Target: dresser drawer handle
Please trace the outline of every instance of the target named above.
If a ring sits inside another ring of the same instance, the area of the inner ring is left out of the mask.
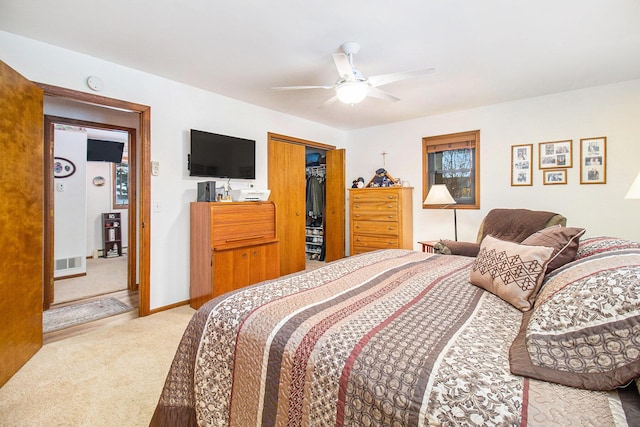
[[[393,196],[391,195],[388,196],[389,199],[393,199]]]
[[[360,217],[360,214],[355,214],[355,217]]]
[[[395,229],[392,227],[388,227],[388,231],[389,230],[391,231]]]
[[[389,245],[393,245],[395,243],[393,241],[389,241],[388,243]]]
[[[389,205],[388,208],[392,209],[395,207],[393,205]]]
[[[355,208],[360,208],[360,206],[359,205],[355,205]]]
[[[393,218],[393,215],[388,215],[388,218]]]

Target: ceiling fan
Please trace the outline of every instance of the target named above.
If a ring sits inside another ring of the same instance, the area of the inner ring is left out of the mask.
[[[353,56],[358,53],[360,46],[357,42],[346,42],[341,47],[342,53],[333,53],[333,59],[339,74],[339,78],[333,85],[319,86],[293,86],[275,87],[271,89],[280,91],[289,90],[320,89],[335,89],[336,95],[329,99],[321,105],[321,108],[332,104],[338,100],[347,104],[357,104],[367,97],[371,97],[391,102],[400,101],[398,98],[378,88],[394,82],[423,76],[435,72],[436,68],[431,68],[407,72],[400,72],[375,76],[367,78],[353,65]]]

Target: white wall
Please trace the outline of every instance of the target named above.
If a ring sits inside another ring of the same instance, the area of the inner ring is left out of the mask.
[[[160,163],[160,175],[152,177],[151,186],[152,205],[161,207],[159,212],[151,212],[151,278],[150,305],[152,309],[187,300],[189,296],[189,203],[196,200],[196,182],[200,179],[188,177],[186,158],[188,151],[188,131],[192,128],[237,136],[256,140],[256,188],[267,187],[267,132],[273,132],[334,145],[342,149],[346,143],[346,133],[332,128],[273,111],[258,107],[105,61],[0,31],[0,50],[3,61],[30,80],[81,91],[91,92],[86,83],[87,76],[98,75],[104,82],[104,88],[99,95],[151,106],[151,157]]]
[[[77,226],[85,223],[87,206],[86,177],[86,158],[87,134],[85,130],[78,127],[62,126],[54,130],[54,157],[64,166],[67,161],[71,162],[75,170],[71,175],[64,177],[65,173],[57,174],[61,177],[54,177],[54,204],[60,215],[54,215],[54,277],[59,277],[85,273],[86,269],[85,250],[86,228]],[[66,264],[73,258],[71,266]],[[65,265],[60,265],[61,260]]]
[[[474,241],[481,220],[490,209],[500,207],[518,207],[559,212],[568,218],[568,225],[584,227],[588,236],[607,235],[640,240],[640,200],[625,200],[624,195],[640,168],[640,80],[627,82],[489,106],[350,132],[348,145],[347,182],[362,175],[367,183],[382,163],[381,152],[386,151],[386,169],[393,177],[409,180],[414,189],[414,240],[436,240],[440,238],[453,238],[453,213],[449,210],[422,209],[422,160],[421,141],[423,137],[480,129],[481,185],[480,210],[457,210],[459,240]],[[542,185],[542,173],[538,168],[538,143],[573,139],[573,167],[568,169],[568,185]],[[581,185],[579,173],[580,138],[607,136],[607,182],[603,185]],[[510,145],[534,144],[533,187],[511,187],[510,182]]]

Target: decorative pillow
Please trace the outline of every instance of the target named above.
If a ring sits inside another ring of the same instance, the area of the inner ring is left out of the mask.
[[[503,299],[523,311],[530,310],[543,280],[547,264],[553,253],[553,248],[549,247],[524,245],[500,240],[491,236],[487,236],[482,240],[480,250],[472,267],[470,278],[470,282],[475,285],[481,287]]]
[[[560,225],[556,225],[538,231],[526,238],[521,244],[536,246],[548,246],[554,249],[553,254],[547,266],[546,274],[560,267],[565,264],[574,260],[579,246],[579,239],[585,233],[585,229],[572,227],[563,227]]]
[[[510,349],[509,359],[512,373],[537,379],[590,390],[609,390],[626,385],[640,376],[640,249],[628,249],[623,251],[604,253],[577,261],[554,273],[541,290],[533,310],[524,314],[520,330]]]
[[[640,248],[640,243],[638,242],[613,237],[601,236],[584,239],[584,240],[580,242],[576,255],[576,260],[591,256],[596,254],[626,249]]]

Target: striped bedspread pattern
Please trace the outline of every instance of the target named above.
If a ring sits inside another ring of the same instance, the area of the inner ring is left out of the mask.
[[[437,425],[614,425],[616,393],[592,392],[516,377],[509,372],[508,349],[518,330],[523,313],[498,298],[468,283],[472,258],[436,255],[403,250],[386,250],[351,257],[310,272],[283,277],[211,300],[196,313],[181,342],[151,425],[266,426],[346,426],[377,425],[400,426]]]

